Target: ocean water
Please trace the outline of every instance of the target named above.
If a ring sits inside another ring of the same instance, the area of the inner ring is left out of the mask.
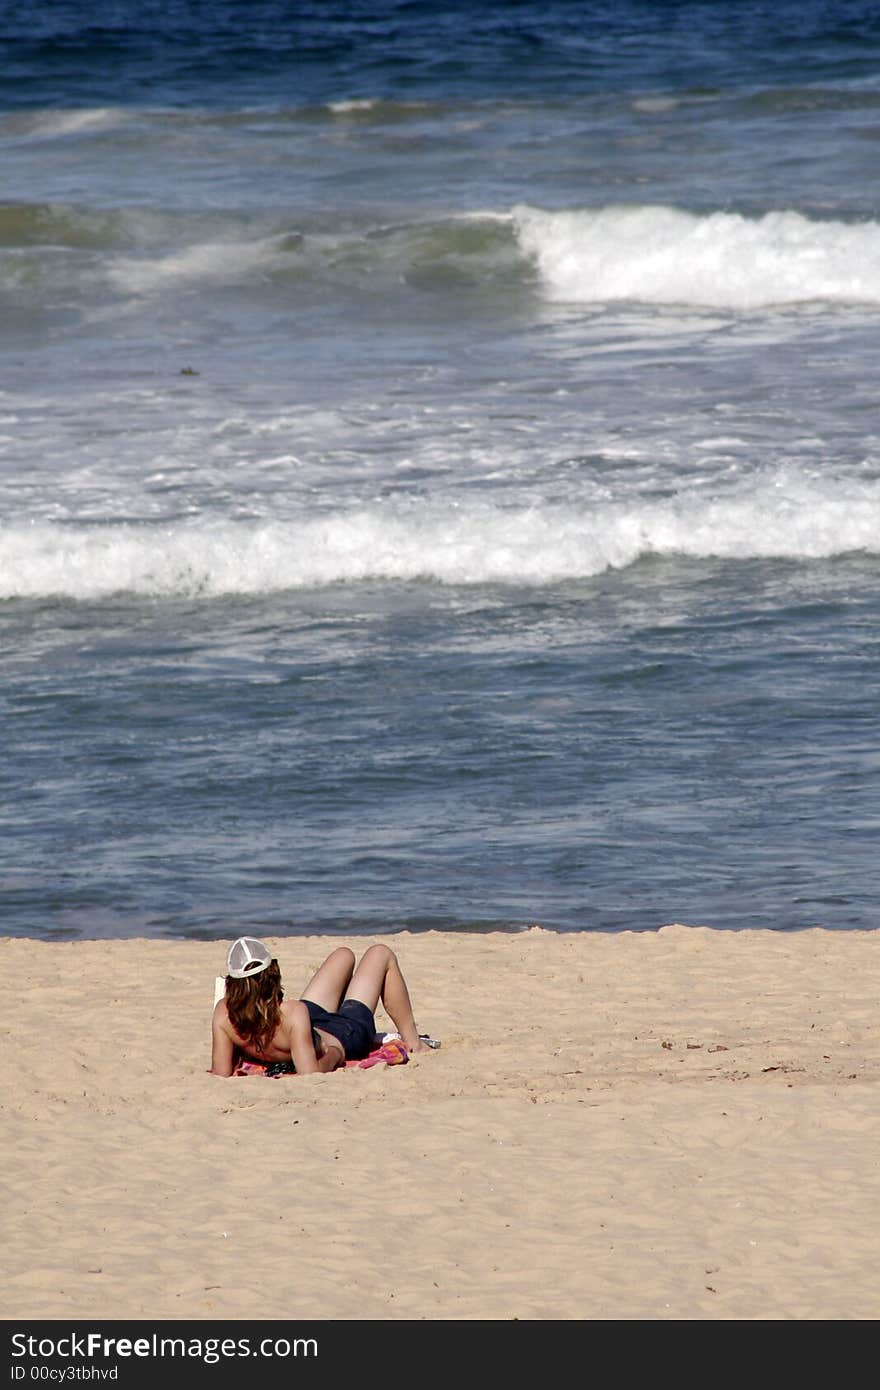
[[[61,0],[0,10],[0,901],[3,933],[54,939],[459,929],[651,930],[676,919],[721,928],[876,928],[878,898],[880,626],[880,11],[868,3],[643,3],[324,3]]]

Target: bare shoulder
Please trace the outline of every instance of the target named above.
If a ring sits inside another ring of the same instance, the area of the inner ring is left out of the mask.
[[[292,1026],[301,1027],[306,1026],[311,1027],[310,1015],[304,1001],[298,1000],[284,1000],[280,1007],[280,1015],[285,1026]]]
[[[212,1023],[215,1028],[220,1028],[226,1031],[231,1031],[231,1024],[229,1018],[228,1011],[225,999],[220,999],[214,1007],[212,1017]]]

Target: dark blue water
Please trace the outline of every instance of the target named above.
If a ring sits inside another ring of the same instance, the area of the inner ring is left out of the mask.
[[[690,94],[730,88],[765,98],[775,87],[808,89],[817,82],[832,86],[875,78],[880,21],[876,5],[864,1],[722,3],[717,0],[625,0],[621,3],[573,2],[433,3],[281,3],[277,0],[250,0],[246,8],[234,0],[143,0],[138,5],[121,0],[57,1],[29,11],[8,6],[0,21],[4,106],[153,105],[235,107],[320,104],[345,98],[458,100],[537,99],[659,90]]]
[[[675,919],[728,929],[877,926],[880,460],[875,384],[880,296],[880,13],[870,4],[624,4],[56,4],[0,13],[0,711],[2,716],[0,894],[5,932],[50,937],[521,928],[648,930]]]

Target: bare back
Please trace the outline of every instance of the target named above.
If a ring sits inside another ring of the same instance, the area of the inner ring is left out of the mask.
[[[244,1039],[234,1028],[229,1018],[226,1000],[222,998],[215,1006],[212,1021],[213,1048],[212,1071],[222,1075],[231,1076],[234,1066],[234,1056],[236,1049],[254,1060],[264,1062],[291,1061],[293,1057],[295,1021],[302,1018],[300,1001],[284,1000],[279,1007],[280,1019],[269,1045],[262,1050]],[[334,1069],[345,1061],[344,1052],[338,1040],[322,1030],[311,1030],[315,1044],[314,1053],[320,1070]]]

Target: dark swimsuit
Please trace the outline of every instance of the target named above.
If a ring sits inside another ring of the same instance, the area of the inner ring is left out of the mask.
[[[359,1000],[344,1000],[338,1012],[332,1013],[308,999],[304,999],[313,1027],[328,1033],[341,1043],[347,1061],[361,1060],[374,1050],[376,1043],[376,1030],[373,1012]]]

